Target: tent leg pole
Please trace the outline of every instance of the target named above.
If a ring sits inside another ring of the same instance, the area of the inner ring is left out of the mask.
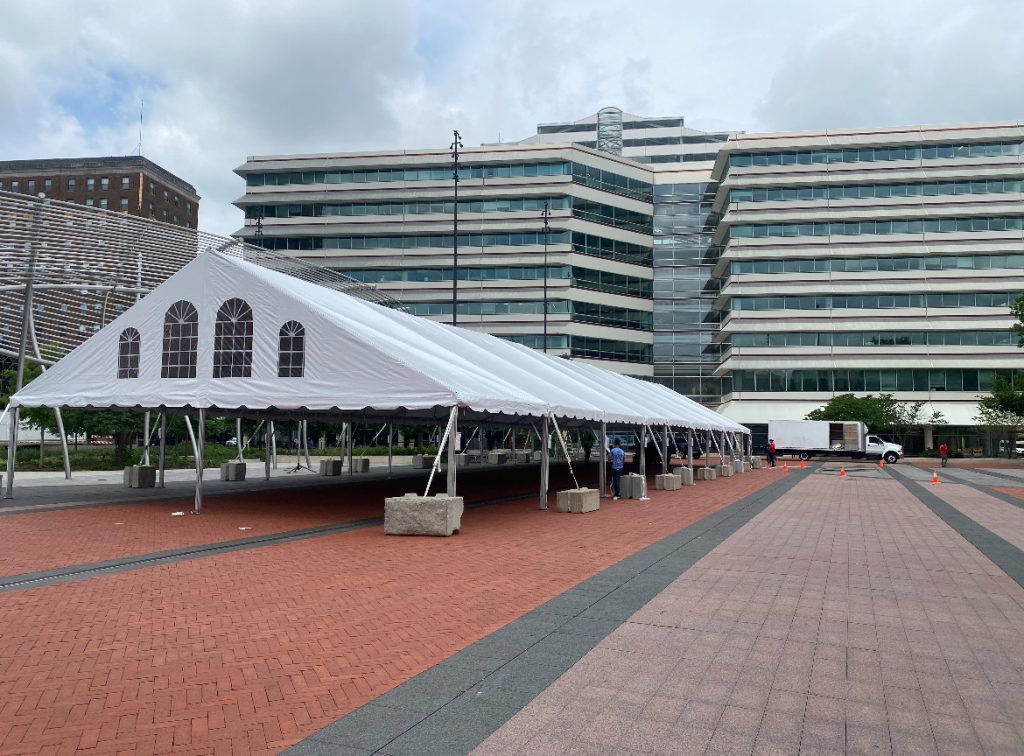
[[[54,408],[56,421],[61,442],[64,471],[66,480],[71,480],[71,471],[68,446],[61,410],[58,408]]]
[[[165,463],[167,416],[166,410],[160,413],[160,436],[158,456],[158,471],[159,481],[158,479],[159,488],[164,488],[165,482]]]
[[[308,420],[302,420],[302,431],[303,445],[302,449],[306,460],[306,468],[311,470],[311,461],[309,452],[308,429]]]
[[[667,425],[663,426],[662,441],[662,474],[667,474],[669,471],[669,465],[668,450],[669,446],[668,442],[669,430]]]
[[[600,436],[598,443],[600,448],[599,457],[599,466],[598,483],[600,491],[600,497],[606,497],[607,485],[607,456],[608,452],[607,443],[607,426],[606,422],[601,422],[600,427]]]
[[[388,455],[387,468],[388,476],[390,477],[392,473],[393,461],[393,423],[388,423]]]
[[[721,443],[718,448],[719,453],[720,465],[724,465],[725,463],[724,453],[725,437],[725,432],[723,429],[721,436]]]
[[[244,446],[242,436],[241,418],[236,418],[236,445],[238,453],[237,461],[241,462],[244,461]]]
[[[341,437],[339,444],[339,460],[344,466],[345,457],[346,455],[347,443],[348,423],[343,421]]]
[[[275,424],[273,420],[269,420],[269,424],[270,442],[268,452],[271,456],[273,469],[276,470],[278,465],[276,443],[276,439]]]
[[[354,475],[354,466],[353,462],[354,452],[354,423],[349,423],[346,444],[346,452],[348,463],[348,472],[350,476]]]
[[[693,479],[693,448],[694,436],[692,428],[687,428],[687,447],[688,449],[687,462],[691,477],[691,482]]]
[[[543,510],[548,510],[549,459],[549,438],[548,417],[545,415],[542,420],[541,441],[541,474],[538,509]]]
[[[456,458],[457,450],[456,446],[457,426],[457,408],[453,408],[453,414],[447,445],[448,458],[447,479],[447,495],[450,497],[456,496],[457,472],[457,465]],[[442,451],[439,448],[438,453]]]
[[[199,410],[198,424],[196,464],[197,473],[196,480],[195,505],[193,514],[200,515],[202,510],[203,490],[203,475],[204,465],[203,454],[205,446],[205,409],[201,408]]]
[[[144,414],[144,426],[143,431],[144,443],[142,459],[142,464],[148,466],[150,463],[150,444],[151,422],[151,413],[148,409]]]
[[[639,437],[639,474],[646,479],[646,427],[641,426]]]
[[[272,426],[272,422],[268,421],[265,432],[266,441],[265,448],[265,462],[264,467],[265,479],[269,481],[271,477],[271,468],[272,458],[271,450],[273,441],[272,440],[273,435]]]
[[[19,420],[19,408],[15,407],[10,413],[9,419],[10,423],[9,429],[7,449],[7,476],[5,494],[4,498],[13,499],[13,487],[15,468],[15,461],[17,446],[17,432]]]

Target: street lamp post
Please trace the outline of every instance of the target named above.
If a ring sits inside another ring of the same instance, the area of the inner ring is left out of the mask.
[[[457,326],[457,297],[458,275],[458,188],[460,180],[459,173],[459,149],[463,147],[459,131],[453,130],[454,139],[450,147],[453,164],[454,202],[453,209],[453,256],[452,325]]]
[[[545,354],[548,350],[548,256],[549,230],[550,203],[546,198],[542,213],[544,237],[543,270],[543,350]]]

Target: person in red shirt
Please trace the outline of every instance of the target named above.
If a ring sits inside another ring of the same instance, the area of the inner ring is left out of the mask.
[[[939,447],[939,454],[942,468],[943,467],[947,466],[948,460],[948,447],[946,443],[941,443]]]

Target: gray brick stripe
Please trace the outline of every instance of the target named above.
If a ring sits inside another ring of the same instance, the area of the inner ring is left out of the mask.
[[[1019,585],[1024,587],[1024,552],[975,521],[902,472],[887,468],[894,473],[900,483],[934,513],[994,563]]]
[[[687,570],[806,476],[793,473],[673,534],[606,569],[403,684],[345,716],[285,752],[291,756],[333,755],[337,756],[467,754],[512,717],[620,625]]]

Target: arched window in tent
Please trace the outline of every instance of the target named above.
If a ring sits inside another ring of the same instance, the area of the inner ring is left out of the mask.
[[[141,337],[137,329],[129,327],[120,334],[118,346],[118,368],[117,375],[118,379],[139,378]]]
[[[304,369],[304,348],[305,330],[302,324],[296,321],[288,321],[280,328],[279,357],[279,377],[303,377]]]
[[[215,328],[213,378],[251,377],[253,345],[253,314],[249,305],[243,299],[233,298],[223,303],[217,312]]]
[[[174,303],[166,312],[163,333],[161,378],[196,378],[198,337],[198,311],[189,301],[181,300]]]

